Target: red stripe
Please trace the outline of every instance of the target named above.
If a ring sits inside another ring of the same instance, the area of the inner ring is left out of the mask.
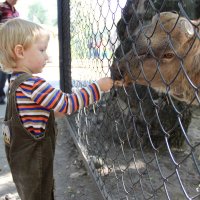
[[[38,105],[20,105],[19,103],[18,108],[44,108],[42,106]]]
[[[21,96],[28,97],[26,96],[21,92],[16,92],[16,96]]]
[[[64,97],[66,104],[66,105],[63,111],[63,113],[67,113],[68,105],[68,97],[66,96]]]
[[[31,90],[32,88],[32,86],[29,86],[22,84],[21,83],[20,87],[26,89]]]
[[[21,119],[24,120],[42,120],[46,122],[48,121],[48,119],[44,117],[33,116],[27,117],[23,117],[22,115]]]
[[[77,109],[78,111],[78,105],[77,98],[75,94],[72,95],[72,96],[74,103],[74,113]]]
[[[43,99],[41,98],[45,98],[43,97],[46,96],[53,90],[53,88],[49,88],[46,92],[41,95],[36,102],[39,104],[41,103],[39,102]]]
[[[87,92],[86,93],[85,89],[82,89],[82,91],[86,100],[85,104],[87,105],[85,105],[86,107],[89,103],[89,96]]]
[[[95,93],[96,101],[98,101],[100,97],[99,98],[99,93],[96,85],[95,84],[91,84],[92,88],[93,88]]]
[[[32,90],[33,90],[39,85],[44,82],[44,80],[40,80],[38,81],[33,85]]]
[[[40,133],[44,132],[44,129],[38,129],[38,130],[35,128],[34,128],[30,127],[32,128],[28,128],[26,129],[30,132],[33,132],[38,134],[42,134]]]
[[[48,108],[51,109],[52,109],[57,102],[61,94],[60,91],[54,100]]]

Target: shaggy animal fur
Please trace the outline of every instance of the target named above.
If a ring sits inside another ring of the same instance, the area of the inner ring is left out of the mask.
[[[153,16],[151,24],[145,26],[136,33],[134,42],[132,42],[132,49],[120,59],[114,61],[111,67],[112,75],[115,80],[123,80],[124,86],[134,82],[138,84],[149,86],[153,88],[157,91],[168,93],[178,100],[183,101],[189,104],[199,105],[200,101],[199,97],[200,77],[200,51],[199,28],[199,20],[195,21],[191,21],[172,12],[164,12]]]

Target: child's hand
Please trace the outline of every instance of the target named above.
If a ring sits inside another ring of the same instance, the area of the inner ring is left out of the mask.
[[[97,81],[97,82],[101,90],[101,91],[106,92],[110,90],[113,86],[114,82],[111,78],[107,77],[105,77],[100,79]]]

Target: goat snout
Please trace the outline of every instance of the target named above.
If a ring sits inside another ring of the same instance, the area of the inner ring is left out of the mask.
[[[110,69],[111,73],[111,76],[113,80],[122,80],[124,77],[125,71],[126,70],[120,67],[119,66],[117,62],[114,62],[111,67]]]

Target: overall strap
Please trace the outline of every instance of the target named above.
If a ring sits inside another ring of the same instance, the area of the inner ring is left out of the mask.
[[[20,75],[11,83],[10,83],[7,94],[7,103],[5,116],[5,120],[6,120],[10,119],[13,114],[15,115],[17,111],[15,110],[17,109],[13,109],[13,105],[15,108],[16,102],[16,90],[22,82],[23,82],[29,78],[32,77],[31,74],[24,73]]]
[[[29,78],[33,77],[32,76],[31,74],[24,73],[20,75],[10,84],[8,91],[9,92],[11,93],[16,91],[16,90],[22,82],[23,82]]]

